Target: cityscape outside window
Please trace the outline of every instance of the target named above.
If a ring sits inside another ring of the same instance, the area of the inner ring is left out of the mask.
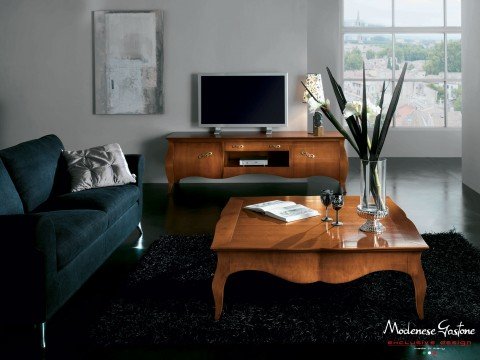
[[[397,127],[425,128],[432,127],[461,127],[462,120],[461,51],[461,0],[343,0],[343,87],[347,100],[352,101],[362,99],[362,64],[365,63],[367,96],[372,103],[379,103],[383,81],[386,81],[387,91],[384,106],[388,106],[391,94],[404,64],[408,63],[407,72],[393,125]]]

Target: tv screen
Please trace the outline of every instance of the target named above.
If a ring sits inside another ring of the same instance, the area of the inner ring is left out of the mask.
[[[199,74],[199,122],[201,126],[230,127],[261,126],[270,127],[287,126],[287,74]]]

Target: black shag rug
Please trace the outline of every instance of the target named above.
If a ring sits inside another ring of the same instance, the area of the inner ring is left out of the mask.
[[[91,329],[90,336],[94,343],[101,346],[139,346],[193,344],[267,344],[272,343],[295,344],[329,343],[384,344],[389,340],[444,340],[443,335],[429,336],[402,336],[384,332],[388,320],[397,322],[399,328],[413,327],[423,329],[437,328],[439,322],[446,318],[452,329],[462,322],[465,327],[480,330],[480,252],[457,232],[422,235],[431,248],[423,253],[422,259],[428,287],[425,302],[425,320],[420,321],[416,315],[413,285],[408,275],[392,271],[374,273],[346,284],[294,284],[260,272],[243,272],[230,275],[225,286],[224,311],[220,322],[213,321],[214,306],[211,290],[211,283],[216,264],[216,256],[209,248],[212,241],[212,235],[182,236],[164,236],[153,243],[129,277],[128,282]],[[470,336],[446,336],[450,340],[479,340],[479,335]]]

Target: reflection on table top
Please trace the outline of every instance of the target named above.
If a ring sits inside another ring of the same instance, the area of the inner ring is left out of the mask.
[[[339,214],[340,221],[345,224],[337,228],[320,220],[325,215],[325,208],[322,204],[319,196],[286,196],[284,197],[257,197],[231,198],[226,206],[216,227],[215,237],[212,246],[213,250],[247,250],[254,251],[258,250],[291,251],[313,251],[317,250],[328,251],[359,251],[371,249],[390,251],[411,249],[417,251],[426,250],[428,246],[420,235],[414,224],[407,217],[403,210],[388,197],[387,204],[389,208],[389,216],[381,221],[386,228],[383,234],[364,233],[358,229],[365,221],[356,214],[356,208],[359,203],[359,196],[345,196],[345,203]],[[247,205],[272,200],[292,201],[320,211],[320,216],[288,223],[284,222],[259,213],[242,209]],[[330,217],[334,215],[334,210],[330,206],[329,213]]]

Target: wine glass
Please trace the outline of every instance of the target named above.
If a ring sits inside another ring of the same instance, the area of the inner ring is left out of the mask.
[[[328,217],[328,207],[331,203],[331,198],[333,194],[333,191],[331,190],[323,190],[320,196],[322,204],[324,205],[326,210],[325,217],[321,219],[324,222],[328,222],[332,221],[332,218]]]
[[[339,194],[335,194],[331,196],[331,201],[333,209],[336,211],[336,218],[335,222],[332,223],[333,226],[340,226],[344,224],[338,220],[338,211],[343,207],[344,203],[344,199],[343,195]]]

